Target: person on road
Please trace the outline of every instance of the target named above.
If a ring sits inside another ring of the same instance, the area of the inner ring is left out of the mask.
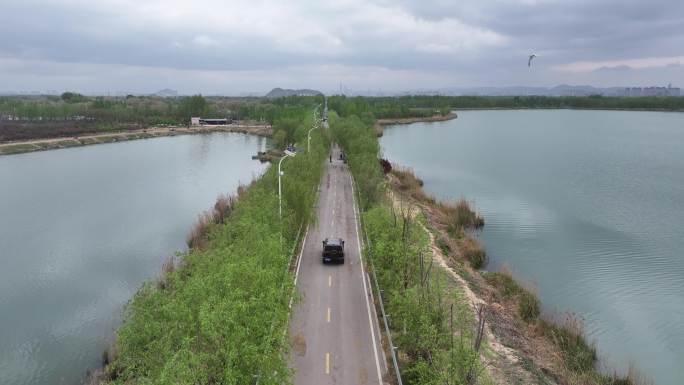
[[[329,158],[329,163],[333,162],[332,161],[332,156],[330,153]]]

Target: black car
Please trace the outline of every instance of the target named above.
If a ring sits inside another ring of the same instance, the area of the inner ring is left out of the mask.
[[[323,246],[322,259],[323,263],[332,262],[344,263],[344,245],[345,241],[340,238],[327,238],[322,242]]]

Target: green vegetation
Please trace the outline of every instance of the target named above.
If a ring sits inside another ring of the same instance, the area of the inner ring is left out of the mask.
[[[402,169],[394,167],[389,174],[394,177],[393,188],[416,201],[435,209],[433,213],[434,219],[446,229],[445,235],[437,237],[437,244],[446,256],[458,259],[458,257],[469,262],[473,268],[479,269],[485,266],[487,261],[487,256],[483,247],[471,234],[476,230],[482,229],[485,220],[472,209],[469,202],[462,198],[455,202],[449,202],[439,201],[433,197],[426,195],[422,187],[424,183],[409,169]]]
[[[428,248],[428,237],[422,225],[409,213],[397,213],[390,210],[391,204],[385,200],[387,189],[381,164],[378,160],[379,145],[373,129],[375,115],[363,99],[332,98],[328,105],[341,109],[343,117],[330,113],[330,123],[333,136],[347,154],[350,167],[357,183],[364,226],[371,246],[364,251],[372,261],[384,298],[386,310],[391,315],[390,322],[394,342],[398,348],[399,362],[402,378],[405,384],[476,384],[483,370],[479,355],[481,341],[469,309],[459,290],[448,282],[443,271],[433,265],[433,260]]]
[[[428,241],[426,232],[410,215],[394,216],[385,205],[376,205],[364,214],[364,220],[372,246],[368,251],[373,261],[386,304],[386,310],[391,316],[391,327],[395,342],[399,349],[400,365],[402,378],[405,384],[474,384],[483,370],[479,356],[476,333],[476,326],[469,309],[460,291],[448,286],[445,275],[435,265],[427,247]]]
[[[264,175],[249,186],[241,188],[236,198],[220,197],[213,209],[203,216],[189,240],[193,248],[176,263],[167,263],[160,279],[145,284],[126,307],[123,324],[117,334],[118,338],[112,350],[106,356],[109,362],[105,371],[110,384],[252,384],[257,377],[260,384],[291,384],[291,372],[288,366],[288,341],[284,333],[289,322],[289,299],[292,292],[291,251],[297,240],[298,229],[312,218],[316,190],[322,171],[323,160],[327,156],[329,140],[318,130],[312,136],[311,153],[299,155],[283,163],[283,223],[278,218],[277,176],[275,168],[269,168]],[[300,117],[293,135],[299,141],[305,140],[312,109],[311,104]]]
[[[199,95],[186,97],[168,98],[150,96],[104,97],[87,97],[76,93],[66,92],[61,97],[51,96],[29,97],[0,97],[0,142],[9,141],[71,136],[106,131],[116,131],[136,129],[164,125],[188,125],[191,116],[216,117],[224,117],[236,120],[258,122],[265,124],[275,124],[284,120],[298,120],[307,113],[311,114],[311,106],[322,102],[322,97],[288,97],[276,99],[252,98],[206,97]],[[285,139],[293,140],[291,129],[289,137]]]
[[[306,106],[322,102],[322,96],[303,97],[293,96],[274,99],[260,98],[213,97],[194,96],[166,98],[154,96],[90,97],[72,92],[66,92],[60,96],[10,96],[0,97],[0,141],[21,140],[67,136],[98,132],[104,130],[128,130],[163,125],[187,125],[191,116],[224,117],[236,120],[261,122],[274,125],[285,120],[301,116]],[[635,109],[684,111],[684,97],[653,97],[631,98],[607,97],[549,97],[531,96],[497,97],[459,96],[432,96],[376,97],[378,98],[333,96],[329,98],[329,107],[343,118],[355,116],[365,124],[374,123],[375,119],[392,118],[429,117],[437,114],[446,115],[451,109],[486,108],[583,108],[606,109]],[[285,132],[285,137],[279,136],[278,140],[285,143],[292,140]]]
[[[404,97],[350,98],[352,102],[341,101],[330,98],[336,102],[329,105],[343,116],[370,114],[377,118],[401,118],[419,116],[430,116],[440,112],[443,116],[451,109],[483,108],[487,109],[498,108],[567,108],[590,109],[640,109],[653,110],[684,111],[684,97],[611,97],[595,96],[577,97],[523,96],[402,96]],[[343,100],[346,98],[338,97]]]
[[[361,193],[361,208],[366,210],[379,201],[385,191],[383,187],[384,181],[384,176],[379,164],[377,156],[379,149],[379,144],[372,130],[373,118],[363,120],[356,116],[340,118],[333,111],[329,117],[333,138],[344,150],[347,155],[349,166],[358,183],[358,187]]]

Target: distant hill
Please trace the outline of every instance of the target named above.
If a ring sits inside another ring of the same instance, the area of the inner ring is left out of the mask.
[[[174,97],[178,96],[178,92],[176,90],[168,89],[164,89],[159,91],[152,95],[163,97]]]
[[[288,96],[315,96],[323,94],[319,91],[308,89],[291,89],[273,88],[269,93],[264,96],[270,98],[278,98]]]

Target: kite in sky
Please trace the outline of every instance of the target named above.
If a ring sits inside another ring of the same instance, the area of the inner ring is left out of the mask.
[[[532,62],[532,61],[536,56],[535,54],[531,54],[528,59],[528,67],[530,67]]]

